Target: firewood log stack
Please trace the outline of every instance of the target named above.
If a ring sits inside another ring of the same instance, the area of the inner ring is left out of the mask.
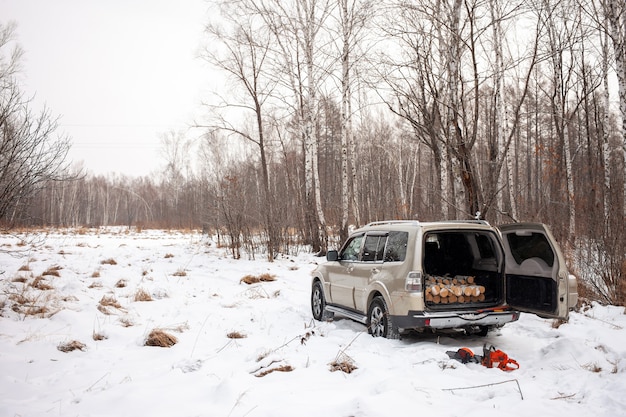
[[[475,284],[475,277],[471,276],[457,276],[453,278],[445,277],[428,276],[426,280],[426,288],[425,293],[426,301],[431,303],[438,304],[467,303],[481,302],[485,300],[485,286]]]

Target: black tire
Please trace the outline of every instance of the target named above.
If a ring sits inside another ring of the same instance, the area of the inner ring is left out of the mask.
[[[322,285],[320,281],[315,281],[312,286],[311,299],[311,304],[312,314],[315,320],[321,321],[325,321],[332,318],[332,313],[326,312],[326,303],[323,290]]]
[[[388,309],[384,300],[381,296],[377,296],[372,301],[369,307],[367,319],[368,332],[374,337],[383,337],[391,339],[398,339],[399,337],[398,329],[394,325],[389,314]]]
[[[479,326],[479,330],[476,333],[478,336],[483,337],[487,336],[490,329],[488,326]]]

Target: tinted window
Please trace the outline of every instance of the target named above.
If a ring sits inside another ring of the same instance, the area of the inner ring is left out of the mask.
[[[368,235],[365,240],[365,242],[363,250],[362,261],[381,261],[383,258],[384,249],[387,238],[386,236],[377,235],[373,236]]]
[[[360,252],[361,246],[363,239],[363,235],[359,235],[352,238],[347,241],[340,255],[340,259],[345,260],[350,260],[355,261],[360,260]]]
[[[507,237],[511,253],[517,264],[521,265],[524,260],[531,258],[539,258],[546,262],[548,266],[552,267],[554,263],[554,253],[546,237],[541,233],[530,233],[524,234],[508,233]]]
[[[408,232],[390,232],[387,240],[387,244],[384,259],[385,262],[403,261],[405,260],[407,248],[408,238]]]

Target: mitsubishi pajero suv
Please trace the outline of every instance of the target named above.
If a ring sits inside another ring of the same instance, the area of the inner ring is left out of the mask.
[[[442,222],[384,221],[371,223],[352,233],[339,251],[330,250],[327,254],[327,261],[313,271],[311,303],[313,317],[317,320],[329,320],[336,313],[365,324],[373,336],[396,338],[403,332],[414,330],[460,329],[484,335],[491,329],[518,320],[520,312],[529,312],[545,318],[567,319],[569,311],[577,304],[577,279],[568,273],[562,252],[548,228],[544,224],[520,223],[494,227],[483,221],[450,221]]]

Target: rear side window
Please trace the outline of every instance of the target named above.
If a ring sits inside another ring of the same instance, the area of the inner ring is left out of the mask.
[[[385,262],[400,262],[405,260],[406,256],[407,247],[408,239],[408,232],[403,232],[393,231],[395,232],[390,232],[388,236],[384,259]]]
[[[508,241],[511,253],[517,264],[521,265],[524,260],[531,258],[540,258],[551,268],[554,264],[554,253],[545,235],[541,233],[509,233],[506,235]]]

